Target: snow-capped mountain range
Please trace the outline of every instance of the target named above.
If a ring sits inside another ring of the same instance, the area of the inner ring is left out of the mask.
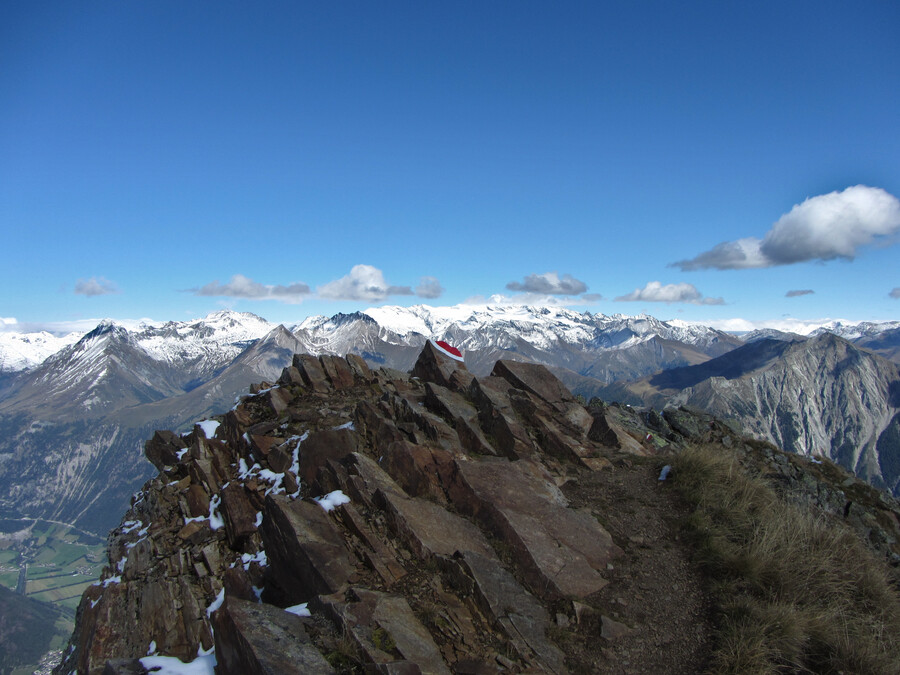
[[[741,338],[709,327],[645,316],[597,315],[558,308],[505,307],[378,307],[361,312],[309,318],[294,326],[275,325],[253,314],[221,311],[191,322],[102,322],[87,334],[57,338],[47,334],[0,333],[0,498],[0,517],[22,515],[62,519],[101,533],[123,509],[129,496],[153,471],[142,456],[143,444],[157,428],[185,429],[205,416],[224,412],[254,383],[275,381],[294,353],[360,355],[372,365],[409,371],[427,338],[444,340],[464,350],[467,367],[478,375],[487,375],[498,358],[526,360],[547,365],[570,389],[589,398],[614,382],[635,380],[664,370],[706,363],[745,344]],[[834,332],[845,331],[856,343],[871,349],[897,350],[898,322],[855,326],[831,325]],[[789,334],[784,339],[807,339]]]
[[[75,343],[83,336],[78,333],[71,333],[61,338],[45,331],[34,333],[8,332],[0,332],[0,373],[16,372],[30,369],[38,365],[50,356],[65,347]]]
[[[739,342],[780,334],[797,338],[797,334],[764,329],[740,336],[724,333],[702,325],[678,320],[662,321],[648,315],[633,316],[583,313],[561,308],[514,306],[479,306],[463,305],[440,307],[418,305],[410,307],[386,306],[368,309],[358,313],[311,317],[287,327],[314,350],[330,353],[347,353],[354,346],[346,343],[350,326],[359,320],[373,319],[383,340],[405,346],[420,346],[425,339],[457,338],[457,346],[466,350],[507,349],[521,340],[538,349],[550,349],[559,344],[584,345],[596,349],[625,349],[656,337],[689,345],[704,347],[726,335]],[[99,322],[93,333],[105,326],[115,326],[127,332],[133,344],[153,360],[173,367],[212,372],[230,362],[253,342],[273,330],[277,325],[251,313],[221,310],[201,319],[161,322],[142,321],[136,324],[107,319]],[[88,334],[70,333],[61,337],[47,332],[25,332],[3,331],[0,335],[0,373],[14,373],[33,369],[58,352],[74,345]],[[827,332],[851,341],[872,340],[888,332],[900,331],[900,321],[847,323],[827,320],[808,333],[810,337]]]
[[[139,347],[155,360],[177,364],[210,357],[214,352],[216,360],[231,360],[251,343],[273,329],[273,324],[253,314],[224,310],[209,314],[206,318],[183,322],[158,322],[142,321],[131,327],[131,322],[121,322],[111,319],[101,320],[89,333],[103,333],[105,329],[115,327],[128,333]],[[0,371],[13,372],[34,368],[59,351],[76,343],[88,334],[75,332],[59,337],[45,331],[34,333],[6,331],[0,333]]]

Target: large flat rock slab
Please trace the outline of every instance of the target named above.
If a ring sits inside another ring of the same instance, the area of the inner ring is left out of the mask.
[[[312,644],[303,627],[303,619],[280,608],[265,604],[254,603],[229,597],[221,608],[215,612],[212,619],[216,640],[217,672],[223,675],[305,675],[309,673],[330,673],[335,672],[322,655]]]
[[[310,434],[300,446],[299,459],[299,476],[301,480],[308,484],[312,483],[319,469],[331,459],[338,460],[358,450],[360,442],[359,435],[351,428],[342,428],[317,431]]]
[[[330,382],[322,365],[318,358],[314,356],[306,354],[295,354],[293,358],[292,364],[299,372],[303,381],[304,385],[317,392],[322,393],[328,392],[331,388]]]
[[[326,512],[316,503],[299,500],[292,500],[282,495],[270,495],[266,500],[262,526],[260,530],[268,559],[270,580],[284,594],[283,603],[294,604],[308,600],[315,595],[335,593],[346,588],[349,579],[355,568],[355,561],[351,557],[343,535]]]
[[[491,618],[510,640],[518,655],[530,665],[542,671],[560,674],[566,673],[564,653],[546,637],[550,622],[549,613],[538,600],[521,586],[511,574],[494,560],[470,551],[456,555],[452,558],[443,558],[440,562],[463,592],[470,592],[480,611]]]
[[[413,673],[418,672],[439,675],[452,675],[431,635],[416,617],[406,600],[401,596],[360,588],[354,588],[349,591],[350,601],[346,601],[343,595],[318,598],[317,604],[327,611],[343,631],[352,637],[369,662],[375,664],[377,672]]]
[[[485,437],[479,425],[478,418],[478,411],[462,395],[447,388],[431,382],[425,382],[426,394],[425,403],[428,408],[448,421],[456,431],[462,450],[471,453],[483,455],[497,455],[496,451]]]
[[[551,478],[538,463],[527,461],[484,460],[456,462],[458,471],[448,492],[454,504],[462,513],[471,515],[487,530],[510,546],[529,586],[537,593],[550,599],[562,597],[584,597],[602,588],[606,582],[600,573],[612,559],[622,553],[607,531],[590,515],[567,508],[566,501]]]
[[[450,512],[438,505],[423,499],[403,498],[396,494],[386,493],[384,497],[392,527],[418,557],[424,560],[429,560],[435,555],[452,555],[458,551],[473,551],[496,560],[496,555],[487,540],[477,526],[465,519]]]
[[[497,361],[490,375],[505,379],[516,388],[529,391],[561,411],[565,411],[567,404],[576,402],[574,397],[560,380],[553,375],[545,366],[531,363],[502,359]]]
[[[468,392],[479,411],[478,419],[484,433],[492,438],[494,447],[502,454],[511,458],[532,457],[535,453],[535,449],[521,420],[514,408],[510,399],[511,384],[503,378],[488,377],[473,380]]]

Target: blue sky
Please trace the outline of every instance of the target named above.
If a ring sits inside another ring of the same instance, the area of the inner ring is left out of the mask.
[[[9,2],[0,3],[0,220],[4,255],[0,275],[0,315],[8,327],[106,317],[183,320],[227,306],[284,322],[383,304],[450,304],[489,301],[567,304],[576,309],[705,321],[841,318],[853,320],[898,319],[900,308],[900,195],[900,4],[893,2],[623,2],[619,3],[205,2]]]

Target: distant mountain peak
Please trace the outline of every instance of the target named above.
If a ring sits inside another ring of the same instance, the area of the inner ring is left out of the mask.
[[[262,317],[250,312],[243,312],[230,309],[223,309],[210,312],[205,318],[200,320],[208,323],[221,320],[242,321],[266,321]]]
[[[84,335],[79,341],[79,343],[88,343],[104,336],[115,336],[121,338],[126,337],[128,333],[127,329],[110,319],[103,319],[96,327]]]

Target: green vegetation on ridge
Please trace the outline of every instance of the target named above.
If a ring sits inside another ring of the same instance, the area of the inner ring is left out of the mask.
[[[718,445],[687,449],[672,458],[676,487],[695,509],[686,524],[697,548],[699,561],[708,575],[718,614],[717,646],[713,659],[713,672],[725,674],[826,673],[846,672],[892,675],[900,672],[900,598],[895,571],[874,556],[855,533],[836,519],[784,501],[764,478],[748,475],[734,452]]]

